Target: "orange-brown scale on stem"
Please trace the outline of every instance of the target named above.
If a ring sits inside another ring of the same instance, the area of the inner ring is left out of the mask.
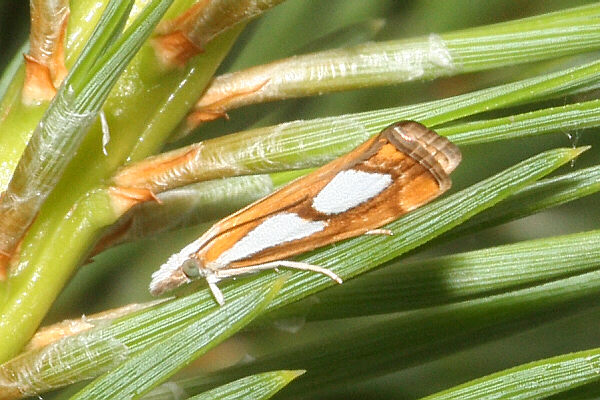
[[[204,96],[198,101],[194,107],[194,111],[187,116],[187,129],[190,130],[194,129],[203,123],[222,118],[230,119],[226,111],[231,108],[230,105],[233,102],[239,103],[245,97],[255,95],[267,85],[270,79],[267,79],[262,82],[254,86],[244,90],[230,91],[217,93],[213,93],[209,96]]]
[[[1,251],[0,256],[0,282],[6,280],[7,276],[9,260],[10,260],[10,256],[6,253]]]
[[[186,130],[190,131],[196,128],[201,124],[223,118],[226,120],[229,120],[229,115],[225,112],[221,110],[215,110],[203,109],[205,110],[194,111],[186,117]]]
[[[152,44],[155,50],[157,57],[162,65],[168,68],[173,67],[183,67],[189,59],[203,52],[203,49],[193,43],[185,33],[181,31],[176,31],[171,33],[159,36],[152,39]]]
[[[17,264],[19,260],[20,253],[21,247],[23,240],[23,238],[20,239],[16,245],[14,249],[11,253],[1,250],[0,251],[0,281],[5,281],[7,278],[10,271],[11,267]]]
[[[172,19],[161,21],[156,28],[156,33],[160,35],[166,35],[179,30],[189,30],[202,11],[208,4],[211,0],[202,0],[193,5],[180,15]]]
[[[126,187],[113,187],[115,186],[109,188],[109,196],[110,196],[113,208],[118,215],[123,215],[128,210],[137,204],[147,201],[153,200],[160,204],[160,200],[150,189],[145,189]]]
[[[28,105],[51,100],[55,95],[58,88],[67,74],[64,51],[69,12],[68,5],[58,3],[57,9],[51,8],[42,10],[32,4],[32,14],[31,19],[32,27],[30,37],[31,47],[28,55],[24,55],[26,72],[22,95],[23,102]]]
[[[147,159],[126,167],[117,172],[113,178],[113,182],[120,187],[128,187],[143,188],[151,190],[159,190],[164,186],[161,182],[161,177],[173,174],[177,171],[182,171],[186,169],[189,163],[193,162],[201,148],[201,144],[180,150],[176,150],[156,156]]]
[[[124,241],[132,227],[133,223],[132,218],[127,218],[124,220],[119,220],[115,225],[111,226],[108,232],[103,235],[99,241],[95,245],[90,253],[88,262],[91,262],[91,258],[100,253],[106,249],[114,246]]]
[[[39,102],[52,100],[56,93],[56,89],[54,86],[49,68],[47,66],[40,63],[28,55],[24,55],[25,63],[25,78],[22,96],[23,103],[27,105],[35,104]]]
[[[157,56],[162,65],[168,68],[173,67],[183,67],[189,59],[203,52],[202,46],[191,39],[187,32],[193,27],[193,23],[204,9],[210,0],[204,0],[198,2],[183,13],[174,19],[163,21],[157,26],[156,30],[157,36],[152,39],[152,44],[155,50]]]

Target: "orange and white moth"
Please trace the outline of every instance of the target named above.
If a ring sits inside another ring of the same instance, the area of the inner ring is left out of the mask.
[[[461,153],[453,143],[417,122],[403,121],[390,126],[349,153],[331,162],[218,222],[199,238],[171,256],[152,276],[150,291],[157,295],[198,278],[205,278],[218,304],[224,304],[224,298],[216,283],[223,279],[249,273],[282,267],[319,272],[340,283],[342,279],[328,269],[305,263],[286,260],[290,257],[335,242],[363,234],[376,233],[391,234],[388,230],[376,229],[435,198],[451,187],[449,175],[461,161]]]

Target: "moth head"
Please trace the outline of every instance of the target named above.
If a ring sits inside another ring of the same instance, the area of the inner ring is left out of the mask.
[[[200,278],[205,277],[204,269],[199,260],[195,257],[195,253],[198,248],[197,244],[194,242],[183,248],[181,251],[170,256],[168,260],[156,271],[152,275],[152,279],[149,288],[152,295],[159,295]]]
[[[200,262],[195,258],[189,258],[183,262],[180,268],[184,275],[191,281],[196,279],[203,278],[206,276]]]

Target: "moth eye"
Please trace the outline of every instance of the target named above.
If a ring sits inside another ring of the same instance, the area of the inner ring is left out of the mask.
[[[182,265],[181,267],[183,272],[187,277],[191,279],[198,278],[200,275],[199,267],[197,262],[195,260],[191,259],[187,259]]]

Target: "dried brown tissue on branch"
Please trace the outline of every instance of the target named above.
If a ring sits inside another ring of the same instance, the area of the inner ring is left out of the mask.
[[[114,210],[118,215],[122,215],[131,208],[137,204],[147,201],[153,200],[160,204],[162,202],[156,196],[154,192],[148,189],[127,187],[109,187],[109,194]]]
[[[185,171],[191,170],[194,162],[203,146],[201,143],[153,156],[128,166],[125,166],[116,173],[112,180],[117,187],[141,188],[150,190],[154,193],[158,193],[174,187],[166,181],[170,180],[173,181],[176,176],[180,179],[185,179]],[[191,183],[186,180],[185,183]]]
[[[201,150],[203,144],[198,144],[150,157],[128,166],[122,168],[112,177],[112,185],[109,189],[109,194],[113,208],[118,215],[122,215],[137,204],[148,201],[154,201],[161,204],[160,199],[155,195],[166,190],[189,183],[196,180],[194,174],[187,174],[186,171],[194,171],[193,165],[198,154]],[[121,236],[126,234],[128,227],[122,223],[98,244],[94,250],[94,254],[108,246],[119,241]]]
[[[64,46],[69,12],[68,1],[53,2],[39,1],[30,1],[31,17],[30,46],[29,54],[24,55],[25,61],[25,78],[22,95],[23,103],[28,104],[34,104],[52,99],[67,73],[64,56]]]
[[[108,194],[113,210],[118,217],[122,217],[131,209],[138,204],[148,201],[154,201],[159,204],[162,204],[161,200],[157,197],[153,191],[148,189],[127,187],[120,187],[112,186],[108,188]],[[96,244],[89,255],[90,259],[112,245],[120,243],[122,238],[127,234],[131,224],[131,219],[124,219],[120,218],[103,236]]]
[[[20,240],[18,240],[12,252],[7,252],[1,249],[0,250],[0,282],[5,281],[11,266],[17,264],[19,259],[20,250],[23,239],[22,237]]]
[[[50,2],[38,0],[32,0],[30,4],[31,22],[29,54],[24,54],[25,64],[25,79],[23,84],[22,97],[23,104],[32,105],[45,101],[52,100],[67,73],[65,62],[64,48],[69,12],[68,0]],[[18,254],[21,237],[16,239],[20,239],[13,248],[0,249],[0,281],[5,281],[10,265],[15,262],[14,256]]]
[[[0,281],[4,281],[6,280],[8,267],[10,260],[10,254],[0,250]]]
[[[152,43],[158,58],[162,65],[166,67],[183,67],[189,59],[199,54],[203,51],[201,45],[194,42],[189,35],[190,31],[193,27],[193,22],[197,20],[205,7],[206,7],[211,0],[201,0],[179,16],[171,20],[162,21],[157,27],[155,31],[157,36],[152,39]]]
[[[186,119],[187,129],[191,131],[203,123],[212,121],[221,118],[229,119],[227,112],[228,109],[236,108],[238,104],[243,104],[246,97],[253,97],[260,95],[260,91],[269,83],[270,79],[267,78],[255,85],[241,90],[230,90],[230,88],[222,91],[216,90],[210,90],[216,85],[210,85],[208,89],[205,93],[195,105],[193,110]]]
[[[182,67],[189,59],[202,52],[207,44],[220,34],[235,26],[258,16],[267,10],[279,4],[285,0],[200,0],[180,15],[170,20],[161,21],[156,30],[157,35],[152,41],[157,57],[165,68]]]
[[[239,163],[236,157],[230,157],[227,152],[223,153],[222,142],[218,139],[204,141],[146,158],[130,165],[125,166],[118,170],[112,178],[112,184],[119,188],[133,188],[150,190],[155,194],[192,183],[250,173],[252,173]]]

